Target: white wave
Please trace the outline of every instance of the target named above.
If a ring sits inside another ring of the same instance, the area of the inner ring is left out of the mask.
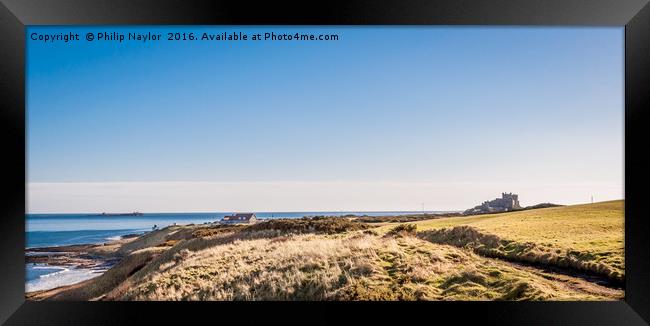
[[[58,266],[54,266],[46,264],[39,264],[37,265],[32,265],[29,267],[36,270],[41,269],[52,269],[67,270],[67,268]]]
[[[26,292],[38,291],[43,290],[47,290],[62,286],[69,285],[84,281],[101,275],[106,270],[73,268],[63,268],[62,270],[52,273],[43,275],[33,280],[26,283]]]
[[[44,278],[55,277],[60,274],[71,271],[69,270],[71,269],[60,267],[59,268],[58,266],[59,270],[55,272],[42,275],[39,276],[39,278]],[[33,269],[44,269],[49,268],[47,267],[36,267]],[[57,267],[48,267],[50,268],[57,268]]]

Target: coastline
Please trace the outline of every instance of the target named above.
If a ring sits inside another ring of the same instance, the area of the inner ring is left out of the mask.
[[[422,216],[373,218],[353,217],[319,217],[296,219],[277,219],[254,223],[230,224],[217,223],[168,226],[136,237],[118,240],[102,245],[84,245],[39,249],[32,252],[50,254],[49,263],[93,259],[92,263],[114,259],[112,267],[94,278],[41,291],[31,291],[24,294],[27,300],[64,300],[85,301],[108,300],[440,300],[622,300],[626,295],[616,281],[624,277],[624,260],[618,244],[622,242],[623,201],[613,201],[594,204],[534,209],[497,214],[462,216]],[[67,257],[60,259],[52,250],[66,253]],[[604,242],[596,246],[592,244],[595,236]],[[583,230],[585,237],[566,230]],[[548,237],[558,241],[549,245]]]
[[[25,292],[26,300],[120,301],[205,300],[338,300],[346,301],[369,300],[539,300],[546,301],[585,300],[608,301],[625,299],[625,290],[620,285],[625,269],[622,247],[623,225],[623,200],[588,204],[465,216],[421,215],[375,218],[352,216],[339,218],[323,216],[297,219],[274,219],[245,223],[221,223],[172,225],[134,237],[109,242],[105,244],[39,248],[31,251],[28,256],[45,255],[49,258],[25,258],[49,263],[98,265],[108,261],[111,267],[92,278],[44,290]]]
[[[26,273],[30,269],[55,271],[51,273],[38,274],[34,279],[26,281],[26,297],[30,297],[32,294],[69,287],[85,282],[102,274],[117,264],[122,258],[118,251],[121,246],[139,237],[142,234],[128,234],[117,239],[100,244],[81,244],[41,247],[25,248],[25,263]],[[68,275],[71,279],[58,281],[64,283],[60,285],[51,279],[63,273],[74,273],[76,276]],[[51,285],[38,285],[43,277],[55,284]],[[28,291],[29,286],[38,288],[33,291]]]
[[[145,230],[141,221],[135,226],[121,214],[108,220],[112,223],[120,218],[119,223],[113,224],[114,230],[73,230],[67,223],[94,222],[96,217],[88,214],[79,214],[65,215],[49,214],[44,217],[36,218],[36,223],[49,223],[49,225],[38,224],[34,231],[28,232],[28,244],[35,245],[25,248],[26,292],[45,291],[76,284],[101,275],[120,261],[125,253],[117,253],[118,247],[150,232]],[[412,212],[395,212],[396,214],[387,211],[383,212],[324,212],[310,217],[322,217],[353,218],[361,222],[406,222],[426,219],[458,216],[459,212],[444,212],[440,211],[420,213]],[[180,214],[164,213],[165,220],[149,220],[146,224],[153,225],[157,224],[162,228],[172,225],[183,226],[207,226],[223,223],[218,221],[206,222],[207,213],[178,213]],[[261,222],[281,218],[273,215],[294,215],[290,219],[298,219],[306,217],[305,213],[262,213],[271,217],[257,219]],[[52,219],[60,218],[61,225],[52,225]],[[145,215],[151,218],[159,218],[161,214]],[[187,220],[187,216],[194,216],[197,220]],[[169,219],[174,214],[179,219]],[[184,224],[175,222],[183,220]],[[88,227],[84,223],[80,227]],[[84,243],[80,241],[93,241]],[[141,216],[131,216],[137,218]],[[30,233],[33,238],[29,238]]]

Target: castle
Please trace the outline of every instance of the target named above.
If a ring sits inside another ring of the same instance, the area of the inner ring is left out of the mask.
[[[515,210],[522,209],[519,203],[518,196],[517,194],[509,193],[502,193],[502,197],[490,201],[486,201],[479,205],[471,209],[466,210],[463,214],[466,215],[478,214],[498,212],[503,212]]]

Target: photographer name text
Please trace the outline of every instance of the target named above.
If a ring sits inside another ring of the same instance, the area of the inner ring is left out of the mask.
[[[273,32],[253,33],[249,33],[233,31],[233,32],[212,33],[204,32],[199,33],[191,32],[174,32],[156,33],[150,32],[142,33],[128,32],[130,33],[113,32],[95,32],[79,33],[71,32],[67,33],[45,34],[33,32],[29,36],[30,40],[48,43],[99,42],[115,42],[119,43],[128,42],[136,42],[187,41],[191,42],[198,41],[200,42],[229,41],[338,41],[340,38],[338,34],[324,34],[302,33],[298,32],[292,33],[279,33]]]

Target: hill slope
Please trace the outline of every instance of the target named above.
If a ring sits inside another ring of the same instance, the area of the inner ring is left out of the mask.
[[[467,217],[453,217],[424,221],[375,225],[341,218],[282,220],[250,226],[175,226],[147,235],[123,245],[120,251],[125,255],[122,261],[102,276],[72,286],[26,295],[30,300],[620,300],[625,295],[622,289],[598,284],[589,278],[518,263],[530,262],[563,268],[583,269],[617,280],[623,277],[623,232],[622,201]]]
[[[426,231],[421,235],[435,242],[469,246],[484,254],[506,258],[520,258],[521,261],[546,263],[560,267],[572,267],[606,276],[614,280],[622,281],[624,277],[624,200],[618,200],[591,204],[557,207],[497,214],[433,220],[415,223],[420,231]]]

